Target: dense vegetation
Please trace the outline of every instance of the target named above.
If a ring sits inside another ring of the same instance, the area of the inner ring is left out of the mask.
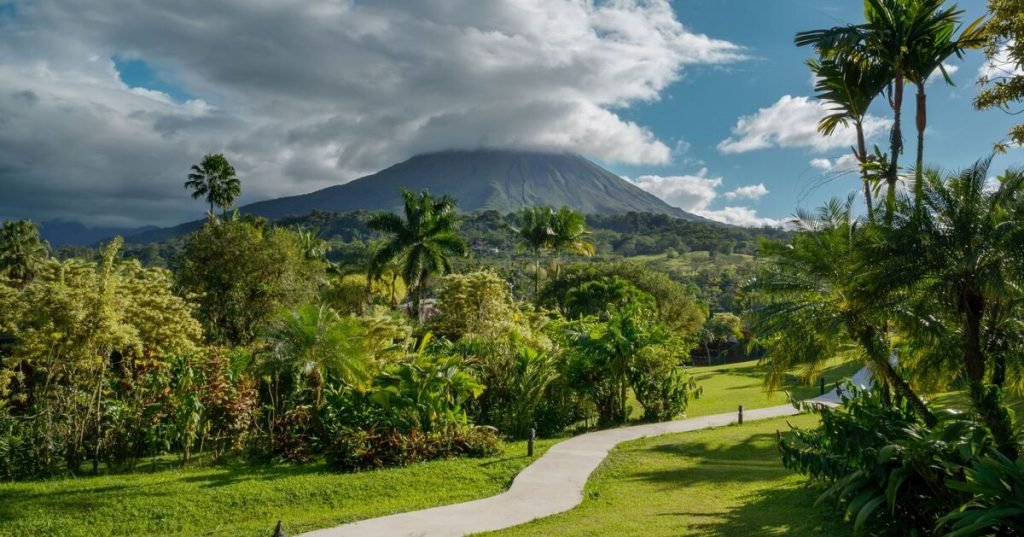
[[[779,441],[784,465],[828,485],[822,499],[834,501],[857,532],[875,535],[1024,535],[1024,467],[1020,431],[1007,396],[1020,394],[1024,354],[1022,283],[1024,279],[1024,171],[1010,168],[992,180],[988,158],[960,171],[944,172],[923,167],[927,77],[947,59],[996,38],[1007,26],[959,25],[962,12],[937,0],[870,0],[865,3],[865,23],[797,34],[797,45],[813,45],[819,57],[812,63],[825,99],[835,105],[836,115],[824,119],[819,127],[828,135],[837,121],[857,123],[870,100],[883,95],[894,111],[888,156],[876,148],[872,156],[861,146],[853,150],[861,165],[867,216],[856,216],[852,201],[833,201],[814,213],[799,213],[792,223],[797,230],[790,241],[764,244],[765,263],[750,289],[752,331],[766,350],[769,386],[782,382],[787,371],[799,364],[814,368],[838,356],[859,357],[873,370],[877,381],[872,392],[851,394],[839,409],[819,408],[822,424]],[[897,163],[902,150],[900,107],[905,81],[916,86],[917,165],[906,170]],[[929,401],[927,393],[961,391],[968,403],[963,411],[949,411]]]
[[[519,243],[533,262],[533,291],[525,301],[494,269],[470,265],[455,199],[402,190],[403,213],[376,213],[357,220],[375,235],[363,235],[365,252],[339,263],[331,259],[332,244],[306,229],[230,213],[240,183],[222,155],[210,155],[190,172],[185,186],[211,207],[206,224],[179,242],[163,267],[143,265],[114,240],[92,258],[52,258],[32,223],[4,223],[0,291],[0,335],[0,477],[18,479],[57,475],[129,470],[146,459],[176,455],[184,466],[195,458],[306,463],[322,458],[333,470],[350,471],[461,455],[483,457],[501,452],[501,438],[523,438],[533,430],[549,436],[589,424],[610,425],[631,419],[664,420],[680,415],[699,389],[681,367],[699,341],[707,310],[686,286],[636,265],[597,262],[563,267],[558,254],[589,255],[596,251],[584,217],[568,208],[526,210],[494,230]]]

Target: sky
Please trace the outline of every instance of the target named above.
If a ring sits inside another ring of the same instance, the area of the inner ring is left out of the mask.
[[[499,147],[568,151],[581,153],[678,207],[712,219],[740,225],[778,225],[795,212],[859,189],[849,154],[851,131],[824,138],[814,128],[827,107],[814,99],[811,75],[803,63],[812,53],[791,44],[797,31],[862,21],[862,2],[853,0],[245,0],[0,0],[0,218],[64,219],[105,226],[168,225],[201,217],[206,205],[189,198],[182,185],[189,167],[210,152],[223,152],[237,169],[243,185],[242,203],[307,192],[359,178],[417,154],[448,149]],[[1018,118],[1000,111],[974,111],[978,74],[989,67],[980,51],[948,63],[954,87],[939,79],[929,84],[929,125],[926,134],[926,162],[953,170],[987,155]],[[867,123],[870,142],[885,146],[890,110],[879,100]],[[1023,163],[1023,151],[1014,148],[995,159],[991,173]],[[984,0],[959,1],[968,22],[984,14]]]

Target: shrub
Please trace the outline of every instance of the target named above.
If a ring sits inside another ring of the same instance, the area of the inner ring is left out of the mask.
[[[403,432],[393,427],[348,430],[337,436],[326,452],[326,462],[333,471],[345,472],[406,465],[411,463],[459,456],[478,457],[492,456],[501,452],[502,445],[495,429],[487,427],[462,427],[452,426],[439,431],[425,432],[420,429],[413,429]]]
[[[691,398],[697,398],[701,392],[693,378],[680,367],[678,358],[665,347],[656,346],[645,349],[637,355],[630,366],[629,372],[630,382],[638,402],[644,409],[644,419],[648,421],[658,421],[671,420],[685,411]]]

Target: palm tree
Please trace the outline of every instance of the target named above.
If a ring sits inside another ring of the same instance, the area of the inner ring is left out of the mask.
[[[869,230],[852,216],[853,196],[844,203],[834,199],[815,214],[799,213],[792,223],[798,231],[790,243],[773,242],[764,244],[761,251],[768,261],[752,285],[756,295],[751,317],[753,331],[767,351],[769,371],[765,382],[771,387],[779,386],[793,367],[804,367],[813,373],[834,357],[851,354],[865,360],[883,383],[907,400],[926,423],[933,426],[937,420],[921,399],[890,363],[891,349],[885,330],[886,304],[864,291],[860,253],[866,243]]]
[[[915,201],[920,204],[923,190],[922,177],[923,170],[924,134],[927,123],[927,115],[926,86],[930,77],[938,70],[947,84],[954,85],[944,65],[945,61],[953,55],[961,59],[967,49],[983,47],[985,41],[982,30],[983,17],[976,20],[961,32],[960,36],[954,38],[956,26],[963,11],[950,9],[943,12],[943,22],[937,23],[934,29],[934,33],[929,40],[924,40],[915,48],[907,66],[906,78],[917,87],[916,102],[916,118],[917,142],[915,176]]]
[[[539,295],[540,265],[542,252],[551,247],[552,242],[556,234],[553,221],[555,214],[551,208],[546,206],[523,207],[517,214],[518,226],[513,228],[520,240],[519,249],[532,251],[535,259],[535,295]]]
[[[49,255],[49,244],[39,236],[39,232],[35,224],[29,220],[20,220],[16,221],[8,220],[0,227],[0,276],[5,275],[22,287],[26,285],[38,274]]]
[[[224,216],[240,192],[240,182],[234,170],[223,154],[206,154],[199,165],[193,165],[184,185],[186,189],[191,189],[193,199],[205,198],[210,207],[209,211],[210,217],[214,218],[214,207],[220,207]]]
[[[456,201],[448,195],[436,198],[425,191],[418,194],[403,188],[402,192],[404,217],[393,213],[378,213],[371,216],[366,227],[386,234],[385,242],[373,255],[370,267],[382,267],[392,260],[397,258],[403,261],[402,275],[406,285],[415,290],[413,294],[412,314],[418,317],[420,304],[430,276],[452,272],[451,255],[466,255],[467,250],[465,242],[456,234],[460,219],[456,211]]]
[[[328,306],[307,304],[283,314],[271,327],[268,338],[272,346],[272,369],[294,375],[296,379],[303,379],[306,387],[313,392],[313,403],[317,407],[323,402],[323,387],[331,381],[353,384],[363,380],[370,357],[360,344],[363,334],[359,322],[352,317],[344,317]]]
[[[1005,381],[1008,351],[998,348],[1008,322],[1019,323],[1021,314],[1022,252],[1024,248],[1024,171],[1008,170],[994,190],[986,187],[990,158],[979,161],[965,170],[945,176],[935,170],[924,170],[920,203],[904,199],[900,204],[899,225],[888,231],[870,260],[876,275],[871,279],[884,285],[883,291],[890,295],[915,297],[917,301],[906,308],[910,312],[900,318],[909,335],[931,360],[926,366],[966,377],[973,402],[1003,453],[1015,459],[1019,449],[1009,417],[1001,403],[1000,387]]]
[[[951,21],[955,24],[959,14],[955,7],[943,8],[944,0],[865,0],[864,14],[866,20],[865,24],[841,26],[797,33],[795,40],[797,46],[814,46],[822,58],[841,58],[861,63],[864,68],[875,66],[883,67],[888,73],[887,97],[894,115],[890,136],[890,160],[886,171],[887,191],[887,215],[891,215],[894,208],[899,167],[898,160],[903,148],[901,124],[905,83],[923,49],[929,48],[947,29]]]
[[[830,113],[819,122],[818,129],[824,135],[831,136],[839,126],[846,126],[852,122],[856,133],[857,145],[852,152],[860,165],[864,194],[869,220],[873,218],[873,205],[871,195],[871,183],[873,179],[867,165],[869,156],[864,133],[864,121],[871,103],[884,89],[888,81],[888,72],[883,68],[874,64],[867,64],[845,57],[836,57],[819,60],[810,60],[806,63],[815,75],[817,98],[831,105]]]
[[[595,246],[586,239],[589,234],[585,218],[581,213],[577,212],[566,206],[562,206],[558,211],[552,214],[550,226],[552,232],[549,247],[557,253],[562,252],[587,256],[592,256],[595,252]],[[556,258],[555,271],[557,280],[560,270],[559,263]]]

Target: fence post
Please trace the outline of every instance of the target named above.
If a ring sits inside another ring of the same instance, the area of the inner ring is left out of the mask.
[[[824,395],[825,394],[825,390],[826,380],[824,376],[823,375],[820,379],[820,395]]]
[[[536,436],[536,429],[531,427],[529,430],[528,445],[528,451],[527,455],[531,458],[534,454],[534,444]]]
[[[272,537],[288,537],[284,531],[282,525],[282,521],[279,519]]]
[[[739,405],[738,412],[738,424],[741,425],[743,424],[743,405]]]

